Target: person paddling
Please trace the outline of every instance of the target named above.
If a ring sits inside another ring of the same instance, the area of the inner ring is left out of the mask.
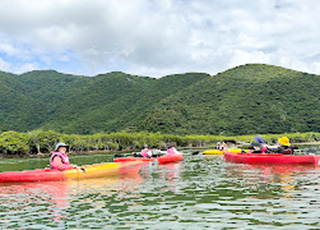
[[[171,143],[167,143],[167,154],[181,154],[181,153],[177,151],[177,150]]]
[[[268,146],[265,142],[262,137],[256,136],[254,137],[255,141],[256,142],[252,143],[253,153],[268,153],[269,151]]]
[[[55,170],[61,170],[59,171],[67,170],[75,168],[78,168],[78,166],[70,164],[69,162],[69,158],[67,155],[68,149],[69,151],[69,146],[66,144],[62,142],[61,142],[57,144],[55,150],[52,154],[50,158],[50,167]]]
[[[223,141],[222,144],[219,142],[217,143],[220,143],[219,150],[222,151],[227,149],[228,147],[225,141]]]
[[[216,149],[222,151],[223,151],[224,147],[221,143],[222,142],[217,142]]]
[[[152,156],[152,151],[147,147],[149,146],[145,144],[143,149],[140,153],[140,155],[144,158],[151,158]]]
[[[289,139],[286,137],[282,137],[278,139],[278,147],[279,145],[278,149],[279,153],[285,154],[289,154],[289,155],[294,153],[294,148],[292,144],[291,144]]]

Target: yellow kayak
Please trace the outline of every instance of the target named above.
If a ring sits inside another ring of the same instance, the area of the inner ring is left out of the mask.
[[[203,154],[208,155],[223,155],[223,151],[221,150],[214,149],[212,150],[207,150],[203,152]],[[228,152],[235,153],[242,153],[240,152],[245,151],[247,153],[251,152],[250,151],[249,149],[228,149]]]
[[[222,155],[223,153],[223,151],[221,150],[214,149],[212,150],[207,150],[203,152],[203,154],[208,155]]]
[[[84,171],[76,169],[68,170],[64,171],[66,178],[71,179],[83,179],[97,177],[109,176],[125,174],[131,174],[138,173],[142,165],[142,161],[137,161],[139,162],[111,163],[104,163],[91,165],[81,166],[85,170]]]
[[[138,173],[143,163],[142,161],[134,161],[136,162],[112,163],[104,163],[89,165],[81,166],[81,168],[66,170],[64,171],[52,170],[48,168],[44,169],[29,170],[21,171],[14,171],[4,172],[0,173],[0,183],[17,182],[24,182],[47,181],[65,180],[72,179],[83,179],[100,177],[109,176],[117,176],[125,174],[133,175]]]

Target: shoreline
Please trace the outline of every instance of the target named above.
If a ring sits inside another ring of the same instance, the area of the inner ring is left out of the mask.
[[[320,144],[319,140],[318,142],[308,142],[296,143],[292,143],[295,145],[320,145]]]
[[[93,150],[95,151],[89,151],[73,152],[69,152],[68,155],[71,156],[86,155],[105,154],[109,155],[123,153],[132,153],[137,151],[124,150],[122,151],[107,151],[103,150],[99,151],[97,150]],[[34,154],[16,155],[4,155],[0,154],[0,159],[14,159],[33,158],[49,158],[51,155],[51,153],[41,153],[39,154]]]
[[[70,152],[68,156],[86,155],[105,154],[110,155],[114,154],[127,153],[131,153],[139,151],[139,150],[135,149],[137,150],[126,150],[118,151],[98,150],[87,151],[75,152]],[[39,154],[35,154],[15,155],[4,155],[0,154],[0,159],[10,159],[29,158],[47,158],[51,156],[51,153],[41,153]],[[177,149],[184,150],[190,149],[202,151],[215,148],[215,146],[205,146],[200,147],[182,147]],[[313,145],[317,146],[320,145],[320,141],[315,141],[317,142],[310,142],[292,143],[296,146],[308,146]]]

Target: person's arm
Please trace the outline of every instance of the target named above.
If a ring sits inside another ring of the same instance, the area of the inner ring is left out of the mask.
[[[55,157],[54,158],[52,164],[59,170],[61,171],[71,169],[75,168],[74,167],[73,165],[69,165],[63,164],[61,157],[57,156]]]

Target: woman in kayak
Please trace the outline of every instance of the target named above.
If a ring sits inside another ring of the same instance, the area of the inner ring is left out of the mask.
[[[171,143],[167,143],[167,154],[181,154],[181,153],[177,151],[177,150]]]
[[[62,142],[61,142],[57,144],[55,150],[52,154],[50,160],[50,167],[53,169],[63,171],[63,170],[67,170],[79,167],[75,165],[71,165],[69,162],[69,158],[66,153],[68,152],[69,148],[69,146]]]
[[[144,158],[151,158],[152,156],[152,152],[148,147],[148,145],[144,145],[144,149],[140,152],[140,155]]]

